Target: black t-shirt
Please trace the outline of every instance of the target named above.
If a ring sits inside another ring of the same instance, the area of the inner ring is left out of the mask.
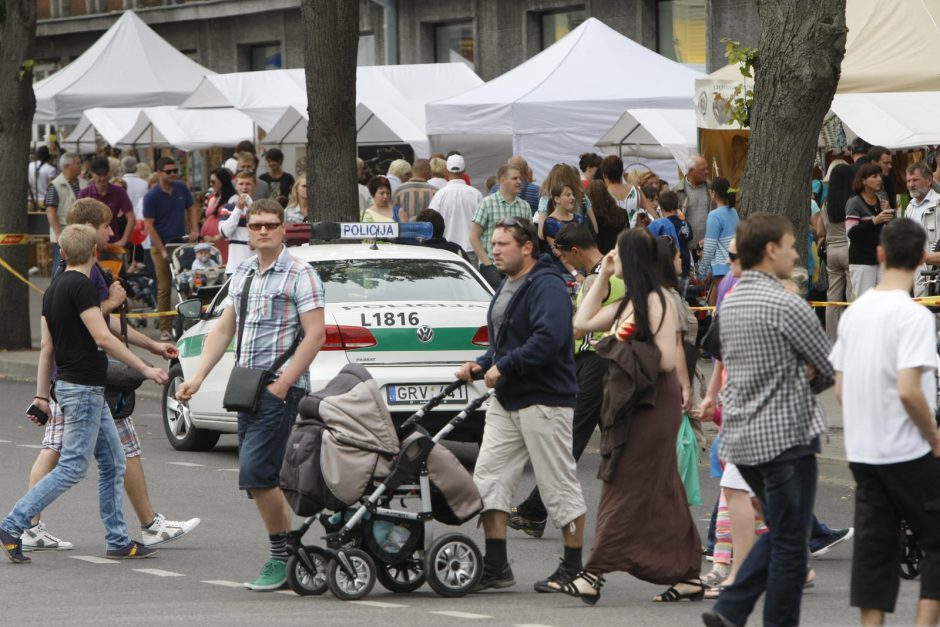
[[[280,178],[275,178],[269,173],[262,174],[259,178],[269,184],[269,197],[275,199],[281,196],[288,197],[295,182],[294,176],[282,171]]]
[[[107,358],[105,353],[98,347],[81,318],[81,313],[100,304],[99,295],[94,283],[81,272],[69,270],[58,275],[43,296],[42,315],[46,320],[54,345],[54,353],[58,379],[79,385],[104,386],[107,372]]]

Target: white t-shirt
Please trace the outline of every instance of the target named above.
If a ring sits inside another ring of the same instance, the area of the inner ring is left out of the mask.
[[[843,313],[838,328],[838,339],[829,357],[837,372],[842,372],[842,399],[845,447],[848,461],[876,465],[894,464],[919,458],[930,452],[930,447],[904,408],[899,398],[897,375],[901,369],[924,368],[921,380],[923,391],[933,414],[936,404],[937,332],[933,315],[924,307],[913,302],[907,292],[899,290],[887,291],[872,289],[861,296]]]
[[[30,162],[28,173],[28,180],[32,196],[37,202],[41,202],[45,197],[47,189],[51,181],[56,175],[56,169],[50,164],[37,161]]]
[[[472,252],[470,241],[471,221],[482,198],[481,194],[477,189],[467,185],[463,179],[453,179],[448,182],[443,189],[436,192],[429,203],[428,207],[439,212],[443,218],[445,223],[444,237],[449,241],[458,244],[467,252]]]

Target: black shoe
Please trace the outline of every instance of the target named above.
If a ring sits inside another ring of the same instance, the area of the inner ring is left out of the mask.
[[[702,613],[702,618],[703,622],[706,627],[737,627],[736,625],[720,614],[714,611],[710,611]]]
[[[544,533],[546,522],[545,518],[540,521],[527,518],[520,515],[516,507],[512,507],[508,521],[508,526],[513,529],[523,531],[530,536],[537,538],[541,538]]]
[[[510,565],[506,563],[500,566],[492,566],[484,562],[483,574],[474,589],[475,592],[490,589],[499,589],[511,587],[516,584]]]
[[[579,569],[570,569],[562,559],[559,565],[554,573],[545,579],[535,582],[534,586],[535,592],[548,593],[562,592],[565,583],[569,582],[578,575]]]
[[[13,535],[0,528],[0,548],[10,561],[16,564],[30,563],[31,559],[23,554],[22,549],[22,542],[20,538]]]
[[[854,535],[854,527],[842,529],[831,529],[829,535],[815,541],[810,541],[810,550],[813,557],[818,557],[826,554],[838,545],[847,540],[851,539]]]

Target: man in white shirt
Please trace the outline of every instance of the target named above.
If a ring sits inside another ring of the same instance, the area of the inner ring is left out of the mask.
[[[51,158],[49,148],[43,144],[36,149],[36,160],[30,163],[28,172],[29,192],[29,201],[33,206],[32,210],[37,211],[41,210],[44,206],[44,200],[47,188],[52,180],[56,175],[56,169],[50,162]]]
[[[940,254],[932,252],[934,245],[940,236],[940,213],[937,208],[940,203],[940,195],[932,188],[933,174],[925,162],[917,162],[908,166],[906,170],[906,180],[909,193],[911,198],[904,215],[923,227],[927,236],[925,241],[926,263],[920,266],[915,274],[914,293],[916,297],[927,296],[928,288],[924,278],[921,273],[927,269],[927,264],[940,265]]]
[[[894,612],[899,586],[900,520],[907,522],[923,548],[920,597],[915,624],[936,625],[940,619],[940,462],[940,435],[935,420],[936,400],[937,336],[933,314],[909,298],[917,267],[924,262],[925,231],[910,219],[896,219],[883,228],[877,254],[885,273],[877,286],[859,297],[843,314],[838,329],[838,338],[830,356],[836,371],[836,394],[843,407],[846,456],[856,482],[855,527],[850,602],[861,609],[862,625],[884,624],[884,612]]]
[[[470,241],[471,221],[482,198],[480,191],[466,184],[463,178],[463,174],[465,170],[465,161],[461,155],[451,155],[446,162],[448,183],[434,195],[428,207],[439,212],[445,220],[444,238],[461,246],[465,252],[469,253],[473,250]]]
[[[372,204],[372,198],[366,185],[361,182],[364,180],[368,181],[370,177],[364,161],[360,158],[356,158],[357,166],[358,188],[359,210],[360,214]]]

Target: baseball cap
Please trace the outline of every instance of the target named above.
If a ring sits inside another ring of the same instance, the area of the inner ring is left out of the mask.
[[[105,157],[97,157],[92,160],[91,168],[91,172],[98,174],[105,174],[110,172],[110,165],[108,159]]]
[[[207,251],[211,251],[212,248],[210,244],[206,243],[198,243],[194,248],[195,252]]]
[[[463,172],[465,169],[465,163],[464,158],[460,155],[455,155],[448,156],[446,163],[446,167],[449,172]]]

